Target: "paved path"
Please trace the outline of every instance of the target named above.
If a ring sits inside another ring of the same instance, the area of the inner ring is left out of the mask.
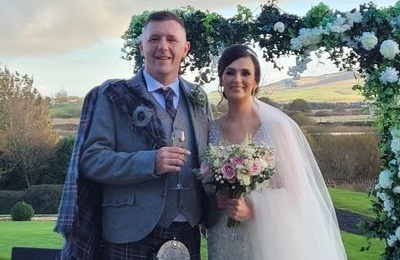
[[[335,209],[340,229],[347,232],[355,234],[362,235],[363,231],[358,228],[357,225],[361,220],[364,221],[370,221],[371,219],[367,217],[354,213],[351,212],[338,209]]]

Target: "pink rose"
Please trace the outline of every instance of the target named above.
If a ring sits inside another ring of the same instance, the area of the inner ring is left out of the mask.
[[[261,164],[258,159],[254,160],[250,166],[250,174],[248,175],[253,176],[258,175],[261,171],[262,169]]]
[[[235,171],[233,165],[228,163],[229,164],[224,164],[221,169],[221,172],[223,176],[223,178],[229,181],[229,180],[233,180],[235,176]]]
[[[235,158],[231,158],[230,161],[234,166],[243,164],[243,158],[241,157],[233,157]]]

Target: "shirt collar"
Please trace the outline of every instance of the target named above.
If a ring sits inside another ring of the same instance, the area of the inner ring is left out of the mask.
[[[178,77],[174,82],[167,86],[165,86],[152,77],[146,70],[143,70],[143,75],[147,84],[147,89],[149,92],[153,92],[160,88],[164,88],[164,89],[168,87],[174,91],[175,96],[179,97],[179,81]]]

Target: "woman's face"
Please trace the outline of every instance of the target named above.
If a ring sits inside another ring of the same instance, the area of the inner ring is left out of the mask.
[[[224,92],[227,99],[228,100],[251,98],[252,94],[257,88],[257,84],[255,78],[255,68],[253,63],[250,57],[244,57],[238,59],[234,61],[226,67],[222,75],[221,83],[224,88]]]

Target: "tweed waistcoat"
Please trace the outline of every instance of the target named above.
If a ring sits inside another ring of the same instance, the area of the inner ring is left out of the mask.
[[[176,115],[173,122],[171,118],[163,108],[158,111],[162,117],[162,121],[167,138],[167,145],[172,145],[172,130],[175,129],[185,130],[185,149],[191,151],[191,155],[187,156],[184,164],[180,172],[180,179],[182,184],[185,189],[181,190],[175,190],[178,179],[177,173],[170,173],[165,176],[167,176],[165,194],[165,204],[159,225],[164,227],[168,227],[180,212],[192,226],[196,225],[200,220],[202,213],[201,201],[202,195],[202,189],[201,184],[196,178],[195,174],[191,172],[192,169],[199,167],[195,138],[192,125],[187,102],[184,95],[181,92]]]

